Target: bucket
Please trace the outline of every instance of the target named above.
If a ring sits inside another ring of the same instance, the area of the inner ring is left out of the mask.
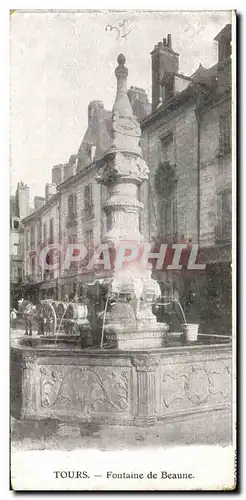
[[[187,323],[181,325],[185,341],[190,342],[192,342],[197,341],[198,335],[199,324],[187,324]]]
[[[70,303],[65,314],[65,318],[68,319],[79,320],[83,320],[87,318],[88,312],[87,306],[83,304],[71,303]]]

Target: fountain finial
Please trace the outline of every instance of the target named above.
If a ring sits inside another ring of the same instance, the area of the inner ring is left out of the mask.
[[[132,117],[133,114],[131,105],[129,99],[127,95],[127,82],[128,70],[125,66],[126,58],[121,52],[117,58],[118,65],[115,70],[115,75],[117,79],[117,91],[115,101],[113,108],[113,113],[117,111],[121,117]]]
[[[115,70],[115,74],[118,82],[118,84],[123,85],[125,88],[126,90],[126,79],[128,75],[128,70],[125,66],[126,58],[122,53],[120,53],[117,58],[118,65]]]
[[[120,53],[117,58],[117,61],[120,66],[122,65],[123,67],[124,65],[126,61],[126,60],[125,56],[121,53]]]

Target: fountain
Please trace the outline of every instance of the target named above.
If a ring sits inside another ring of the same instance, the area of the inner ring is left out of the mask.
[[[117,82],[117,91],[112,114],[113,128],[113,138],[111,147],[103,157],[101,171],[97,177],[97,181],[107,187],[109,196],[104,208],[108,221],[109,230],[102,236],[102,242],[109,245],[115,257],[113,273],[108,293],[115,299],[114,304],[106,313],[105,330],[107,338],[115,342],[119,349],[128,349],[158,347],[163,345],[164,334],[167,330],[167,325],[158,323],[152,311],[152,304],[160,294],[159,284],[151,278],[151,269],[147,268],[146,264],[131,257],[133,252],[142,255],[143,249],[143,237],[139,230],[139,216],[142,206],[137,197],[138,188],[144,180],[148,179],[148,168],[141,155],[141,150],[139,144],[141,133],[139,124],[134,115],[127,94],[127,77],[128,71],[125,65],[125,57],[121,53],[118,57],[118,65],[115,71]],[[130,257],[124,258],[128,251]]]
[[[97,181],[107,186],[109,196],[104,208],[108,221],[108,231],[103,235],[102,243],[110,246],[114,258],[111,274],[97,271],[95,275],[95,284],[102,283],[107,290],[105,307],[102,313],[101,338],[90,347],[81,347],[77,337],[55,334],[53,343],[46,337],[19,339],[11,345],[11,414],[18,419],[54,419],[58,421],[112,425],[152,426],[203,412],[227,411],[231,401],[231,343],[212,342],[205,344],[200,341],[184,345],[176,339],[168,337],[168,326],[158,322],[152,311],[152,305],[160,294],[159,284],[151,278],[151,270],[140,259],[132,258],[135,251],[141,256],[144,243],[139,227],[139,216],[142,205],[138,199],[138,190],[143,180],[148,179],[148,168],[142,157],[139,143],[141,134],[139,124],[133,114],[127,94],[127,70],[124,56],[120,53],[115,73],[117,80],[117,91],[112,113],[113,125],[112,145],[102,159]],[[67,327],[77,322],[72,317],[76,308],[68,307]],[[83,323],[88,326],[88,322],[84,308]],[[93,335],[95,325],[91,322],[90,329]]]

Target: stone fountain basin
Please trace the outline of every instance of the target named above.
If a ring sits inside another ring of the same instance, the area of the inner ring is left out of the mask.
[[[60,421],[87,422],[100,425],[129,425],[144,426],[164,424],[168,420],[173,422],[206,412],[212,415],[207,421],[209,426],[214,413],[220,411],[230,413],[232,378],[231,374],[232,364],[231,345],[229,341],[221,343],[218,338],[209,344],[198,342],[191,345],[181,345],[180,339],[172,337],[166,347],[155,349],[120,350],[115,348],[103,349],[96,347],[81,348],[80,339],[58,335],[54,337],[25,337],[13,340],[11,347],[11,415],[19,420],[37,420],[48,419]]]

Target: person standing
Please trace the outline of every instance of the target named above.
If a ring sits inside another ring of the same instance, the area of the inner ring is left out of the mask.
[[[12,329],[16,329],[17,321],[17,312],[15,308],[11,310],[10,317],[10,321]]]

